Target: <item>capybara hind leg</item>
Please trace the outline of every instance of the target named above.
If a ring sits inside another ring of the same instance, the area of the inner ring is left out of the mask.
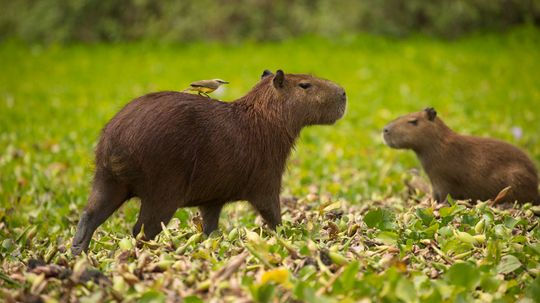
[[[279,196],[275,196],[270,198],[269,197],[265,198],[257,199],[250,201],[251,203],[260,214],[265,221],[271,229],[275,229],[277,225],[281,224],[281,213]]]
[[[87,251],[90,241],[95,230],[117,209],[129,198],[127,186],[118,183],[110,178],[107,178],[96,174],[94,182],[87,206],[81,215],[72,244],[72,253],[76,255],[83,251]]]
[[[218,228],[219,217],[223,206],[224,205],[220,204],[218,205],[209,205],[201,206],[199,207],[203,221],[203,232],[207,235],[208,235],[212,232]]]
[[[177,205],[176,201],[170,201],[159,199],[143,199],[141,201],[141,207],[138,219],[133,228],[133,234],[135,238],[140,232],[142,227],[144,226],[144,238],[148,240],[152,239],[162,231],[161,222],[162,222],[166,225],[172,217],[177,209]]]

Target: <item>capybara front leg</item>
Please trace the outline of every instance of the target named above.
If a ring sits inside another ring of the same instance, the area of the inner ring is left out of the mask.
[[[141,201],[141,207],[138,219],[133,228],[133,236],[136,237],[140,232],[144,225],[144,238],[147,240],[151,240],[162,231],[161,222],[165,225],[169,222],[177,209],[176,201],[166,200],[155,198],[146,199],[144,197]]]
[[[448,192],[444,191],[438,191],[434,190],[433,193],[433,198],[436,202],[441,203],[447,202]]]
[[[129,198],[128,194],[128,190],[126,186],[119,184],[113,180],[96,173],[96,175],[90,196],[88,201],[88,205],[81,215],[72,244],[72,254],[77,255],[83,251],[87,251],[90,242],[94,232],[105,220]]]
[[[259,199],[255,199],[250,202],[260,214],[265,221],[271,229],[275,229],[277,225],[281,224],[281,211],[280,204],[279,195],[270,197],[266,197]]]
[[[212,232],[218,228],[219,217],[223,206],[223,203],[218,205],[205,205],[199,207],[203,221],[203,231],[207,236]]]

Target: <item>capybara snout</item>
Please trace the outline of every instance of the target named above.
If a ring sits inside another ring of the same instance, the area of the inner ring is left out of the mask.
[[[333,92],[329,92],[327,96],[323,96],[323,101],[321,101],[320,105],[314,105],[322,107],[317,111],[320,116],[313,120],[309,120],[308,124],[334,124],[338,120],[344,116],[346,108],[346,95],[344,89],[334,84],[335,88]]]
[[[436,114],[433,109],[426,109],[426,110],[405,115],[397,118],[388,124],[383,129],[383,137],[386,144],[392,148],[401,149],[416,149],[421,148],[425,145],[429,145],[433,141],[428,138],[437,138],[438,136],[440,125],[434,122]]]
[[[341,118],[342,118],[345,113],[346,107],[346,101],[347,99],[345,91],[343,88],[335,84],[335,90],[331,96],[328,96],[328,112],[324,114],[328,115],[320,118],[319,123],[314,124],[332,124]]]
[[[300,112],[295,115],[304,116],[305,120],[301,122],[306,125],[323,124],[333,124],[344,115],[346,107],[346,94],[344,89],[337,84],[328,80],[317,78],[309,75],[302,74],[298,75],[287,75],[287,79],[280,81],[275,79],[279,77],[277,74],[274,79],[276,86],[281,88],[277,93],[289,96],[288,101],[292,103],[290,108]]]

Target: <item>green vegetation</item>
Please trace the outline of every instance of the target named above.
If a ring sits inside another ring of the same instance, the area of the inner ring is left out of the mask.
[[[484,203],[473,205],[459,200],[446,205],[433,205],[422,192],[410,193],[404,181],[411,179],[410,169],[420,167],[411,152],[392,150],[384,146],[380,134],[381,127],[398,115],[434,106],[448,125],[460,132],[501,138],[522,147],[540,165],[540,88],[537,75],[540,68],[540,30],[522,27],[503,35],[481,35],[450,42],[413,38],[401,41],[363,36],[332,41],[307,37],[277,43],[156,45],[141,43],[108,45],[26,46],[11,41],[0,44],[0,228],[0,298],[30,300],[34,294],[51,301],[79,297],[90,303],[103,299],[148,301],[185,298],[185,302],[218,301],[238,302],[240,298],[262,302],[286,302],[294,299],[312,302],[353,302],[365,298],[387,302],[439,302],[443,301],[528,302],[540,297],[540,227],[534,213],[540,210],[529,205],[495,209]],[[146,243],[129,236],[138,208],[138,201],[128,202],[96,232],[87,257],[72,258],[68,251],[78,217],[86,202],[92,172],[93,148],[102,126],[125,102],[150,91],[183,89],[193,80],[219,77],[231,82],[219,98],[230,101],[244,94],[257,80],[264,69],[311,73],[333,80],[345,87],[349,97],[347,115],[334,126],[316,126],[305,129],[290,160],[283,191],[284,201],[284,225],[274,234],[264,228],[252,210],[240,203],[229,205],[221,216],[220,231],[207,238],[201,235],[196,209],[181,209],[157,240]]]
[[[450,0],[427,1],[423,0],[342,0],[338,1],[318,0],[218,0],[151,1],[147,0],[79,0],[75,1],[65,0],[0,0],[0,39],[16,37],[30,42],[62,42],[131,41],[141,39],[156,41],[243,41],[247,40],[274,41],[312,34],[331,37],[361,33],[374,33],[397,37],[420,33],[441,37],[452,38],[478,31],[500,32],[517,25],[529,24],[540,25],[540,0],[464,0],[460,1]]]

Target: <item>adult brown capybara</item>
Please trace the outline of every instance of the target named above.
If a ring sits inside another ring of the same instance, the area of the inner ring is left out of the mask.
[[[272,229],[281,222],[279,198],[281,182],[287,159],[297,137],[303,127],[318,124],[332,124],[344,115],[346,104],[345,90],[333,82],[302,74],[285,74],[279,69],[275,75],[268,71],[264,72],[262,78],[248,94],[231,103],[222,102],[201,96],[178,92],[164,92],[152,93],[135,99],[118,112],[104,128],[96,150],[96,164],[93,185],[88,204],[81,216],[73,242],[72,251],[76,254],[87,249],[95,229],[126,201],[132,197],[138,197],[142,200],[139,216],[132,233],[137,236],[144,224],[144,236],[148,239],[154,238],[161,230],[161,222],[167,223],[179,207],[199,207],[203,220],[203,231],[208,234],[217,228],[220,211],[226,203],[241,200],[248,200]]]
[[[461,135],[451,130],[437,115],[436,111],[432,108],[428,108],[423,111],[409,114],[398,118],[386,126],[383,131],[384,140],[389,147],[400,149],[412,149],[419,159],[432,184],[433,197],[438,201],[444,201],[449,193],[452,198],[459,199],[486,200],[495,198],[501,190],[509,186],[512,188],[501,201],[513,201],[540,203],[538,188],[538,173],[531,159],[520,149],[508,143],[488,138]]]

